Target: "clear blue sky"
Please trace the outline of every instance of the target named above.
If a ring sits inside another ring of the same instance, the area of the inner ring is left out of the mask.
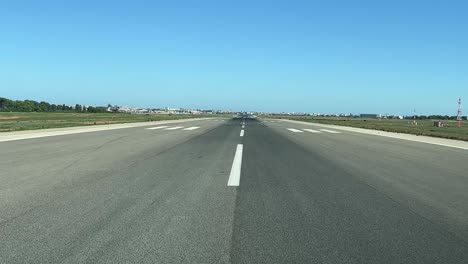
[[[102,105],[109,103],[121,105],[148,107],[164,106],[269,111],[378,113],[411,114],[414,108],[421,114],[437,113],[455,115],[457,97],[462,96],[468,106],[468,1],[414,1],[336,0],[310,1],[220,1],[155,1],[88,1],[29,1],[16,0],[0,2],[0,96],[15,99],[45,100],[54,103]]]

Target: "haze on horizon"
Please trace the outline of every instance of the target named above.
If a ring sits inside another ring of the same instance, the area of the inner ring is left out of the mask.
[[[28,99],[48,101],[54,103],[101,105],[113,104],[140,107],[171,107],[204,108],[278,112],[362,113],[412,114],[414,108],[420,114],[456,114],[456,101],[460,96],[468,105],[468,34],[468,2],[464,1],[335,1],[183,1],[23,1],[19,0],[0,3],[0,96],[20,100]]]

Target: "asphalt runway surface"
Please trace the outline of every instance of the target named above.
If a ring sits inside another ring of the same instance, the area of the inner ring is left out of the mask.
[[[468,150],[337,130],[313,125],[294,124],[279,120],[268,120],[216,118],[204,120],[38,138],[0,142],[0,263],[412,263],[468,263]]]

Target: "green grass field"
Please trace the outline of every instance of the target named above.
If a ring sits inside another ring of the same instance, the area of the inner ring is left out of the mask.
[[[53,128],[57,128],[77,126],[98,125],[122,123],[142,122],[166,120],[184,119],[189,118],[205,117],[206,116],[194,115],[153,115],[135,114],[113,113],[58,113],[12,112],[0,112],[0,132]]]
[[[337,125],[370,129],[392,132],[404,133],[453,139],[468,141],[468,122],[463,120],[462,128],[456,128],[456,122],[452,120],[443,120],[445,127],[441,128],[435,127],[433,125],[434,120],[417,120],[418,125],[416,126],[409,124],[410,120],[384,119],[372,119],[350,118],[342,118],[338,117],[334,118],[330,117],[301,117],[281,116],[280,118],[325,124]]]

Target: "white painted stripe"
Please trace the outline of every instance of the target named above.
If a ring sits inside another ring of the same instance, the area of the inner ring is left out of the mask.
[[[242,129],[240,133],[240,137],[243,137],[244,135],[244,130]]]
[[[245,125],[242,125],[242,128],[245,128]]]
[[[183,129],[184,130],[195,130],[201,127],[191,127]]]
[[[468,142],[465,141],[448,139],[434,137],[413,135],[411,134],[399,133],[368,129],[349,127],[344,126],[326,125],[321,124],[319,125],[306,122],[290,120],[283,120],[280,122],[287,122],[291,123],[304,125],[315,126],[328,127],[340,130],[351,132],[358,133],[375,136],[385,137],[402,140],[435,145],[465,150],[468,150]]]
[[[323,133],[321,131],[310,129],[302,129],[302,130],[313,133]]]
[[[73,127],[59,128],[48,129],[32,130],[19,131],[11,132],[0,132],[0,142],[4,142],[21,140],[60,136],[75,134],[108,131],[120,129],[134,128],[141,127],[147,127],[153,125],[169,124],[178,123],[184,123],[198,121],[203,121],[209,118],[193,118],[195,119],[181,120],[155,121],[151,122],[142,122],[119,124],[98,125]]]
[[[242,144],[238,144],[237,147],[230,174],[227,186],[239,186],[240,181],[241,169],[242,162],[243,146]]]
[[[331,133],[336,133],[334,134],[342,133],[337,131],[325,129],[318,129],[321,131]]]
[[[297,129],[291,128],[287,128],[287,130],[288,130],[295,133],[303,133],[303,131]]]
[[[160,126],[156,127],[147,128],[145,129],[154,130],[161,129],[169,127],[170,126]]]
[[[164,130],[175,130],[183,128],[183,126],[178,126],[174,127],[167,128]]]

